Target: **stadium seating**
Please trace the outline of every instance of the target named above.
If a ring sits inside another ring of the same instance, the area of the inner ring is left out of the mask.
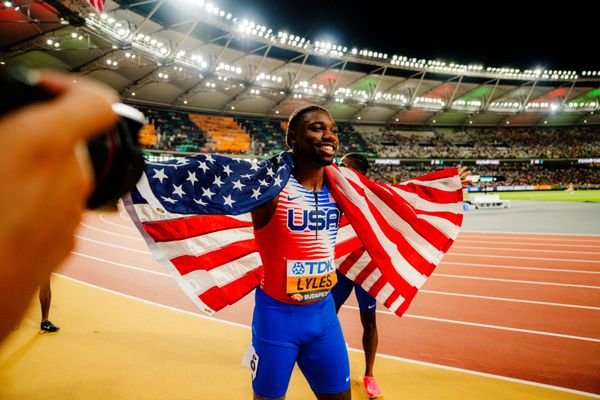
[[[143,112],[150,123],[151,128],[146,128],[142,136],[144,141],[143,145],[148,147],[185,152],[191,152],[208,151],[204,146],[206,141],[203,131],[190,121],[188,113],[171,110],[161,110],[143,107],[137,107]]]
[[[249,133],[252,143],[251,149],[254,154],[269,155],[277,153],[287,149],[287,145],[285,143],[285,129],[278,120],[277,121],[261,118],[243,118],[237,118],[237,123]]]
[[[190,114],[189,119],[204,131],[207,139],[207,145],[209,149],[216,152],[229,153],[247,153],[250,149],[250,137],[247,132],[240,127],[236,122],[233,117],[196,114]]]
[[[473,174],[494,176],[500,178],[498,182],[480,185],[504,185],[508,186],[539,185],[565,187],[571,184],[581,187],[600,184],[600,168],[593,166],[571,165],[565,162],[549,166],[547,162],[556,159],[600,157],[600,131],[593,127],[563,128],[470,128],[462,129],[395,126],[357,125],[338,123],[340,143],[338,154],[342,155],[351,152],[359,152],[371,158],[401,158],[401,164],[376,164],[368,174],[375,180],[397,183],[448,166],[448,159],[496,159],[499,165],[470,165]],[[250,155],[262,158],[288,149],[285,141],[286,121],[261,118],[198,114],[190,114],[178,111],[141,108],[151,122],[140,134],[140,140],[146,147],[189,152],[213,152]],[[432,159],[447,160],[446,165],[433,165]],[[547,160],[545,164],[535,165],[529,162],[533,159]],[[504,159],[521,160],[520,162],[508,162]],[[450,165],[454,165],[459,161],[452,161]]]

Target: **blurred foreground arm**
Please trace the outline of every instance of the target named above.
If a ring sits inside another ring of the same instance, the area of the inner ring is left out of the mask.
[[[57,96],[50,101],[23,107],[0,118],[0,221],[0,341],[13,330],[38,287],[69,253],[74,244],[73,233],[79,223],[86,200],[92,189],[92,174],[87,159],[76,154],[82,142],[112,125],[117,120],[111,109],[111,103],[117,101],[117,96],[110,88],[81,78],[52,72],[41,72],[39,79],[43,87]]]

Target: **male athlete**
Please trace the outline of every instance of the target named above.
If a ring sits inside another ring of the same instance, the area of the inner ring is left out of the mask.
[[[376,299],[367,293],[363,288],[346,277],[338,271],[337,276],[338,282],[332,291],[337,313],[354,289],[360,312],[360,317],[363,328],[362,342],[365,356],[365,371],[363,381],[367,393],[370,398],[380,397],[382,393],[375,381],[373,374],[373,369],[378,342],[378,335],[376,321]],[[369,168],[369,162],[367,158],[361,154],[357,153],[348,153],[340,160],[340,166],[350,168],[364,175],[365,175]]]
[[[346,177],[331,165],[339,143],[337,127],[328,112],[320,106],[311,105],[295,110],[289,121],[285,139],[292,151],[275,157],[261,168],[257,163],[242,163],[238,160],[201,155],[173,164],[148,163],[145,177],[137,186],[149,206],[140,212],[165,212],[192,215],[199,211],[203,214],[251,213],[255,240],[244,251],[258,251],[263,268],[259,276],[253,270],[239,277],[247,266],[240,262],[235,269],[201,267],[210,260],[177,257],[167,262],[185,292],[205,310],[219,309],[240,299],[246,292],[240,289],[223,290],[227,282],[241,283],[240,287],[253,287],[258,283],[252,327],[252,342],[246,360],[251,369],[254,399],[284,399],[294,365],[298,364],[319,400],[346,400],[351,398],[348,355],[330,291],[337,281],[334,261],[341,211],[333,197],[345,203],[345,211],[352,226],[362,226],[377,217],[368,208],[366,188],[361,196],[356,190],[361,184],[355,176]],[[436,265],[445,248],[452,243],[462,216],[450,212],[453,219],[447,235],[433,231],[429,222],[418,219],[412,207],[416,196],[411,190],[427,197],[417,186],[409,187],[401,195],[368,182],[368,186],[390,201],[398,202],[396,211],[382,203],[385,214],[394,216],[403,211],[415,226],[425,228],[437,246],[421,250],[423,254],[409,250],[422,272],[408,265],[396,247],[384,238],[387,234],[395,241],[402,241],[398,218],[371,223],[362,233],[373,242],[357,238],[345,240],[351,248],[359,241],[385,267],[401,268],[410,282],[405,286],[394,271],[389,273],[402,288],[395,288],[381,275],[377,296],[395,312],[407,307],[427,272]],[[133,195],[128,201],[128,210],[150,246],[156,251],[157,233],[165,233],[160,240],[180,237],[178,232],[160,225],[164,232],[155,231],[154,221],[143,225],[132,201]],[[457,187],[456,170],[429,177],[450,191],[433,191],[462,211],[462,193]],[[258,171],[241,175],[248,183],[243,186],[230,167]],[[349,268],[353,260],[349,254],[341,266]],[[272,167],[275,159],[280,163],[276,174]],[[198,168],[203,183],[196,185]],[[261,183],[259,188],[250,185],[250,180]],[[273,184],[258,178],[269,176]],[[240,255],[232,254],[233,260],[240,260]],[[394,254],[393,258],[386,257],[389,250]],[[458,169],[461,180],[465,172]],[[365,207],[365,214],[357,210]],[[413,235],[412,240],[423,241]],[[427,177],[422,183],[430,184]]]
[[[256,289],[256,299],[252,327],[252,354],[254,399],[284,399],[294,365],[297,363],[318,399],[351,399],[349,364],[347,351],[332,297],[329,293],[336,282],[334,250],[341,213],[324,182],[324,167],[332,164],[338,145],[338,128],[326,110],[318,106],[308,106],[299,109],[290,117],[286,140],[293,152],[294,168],[286,186],[273,200],[252,212],[256,242],[264,267],[264,274],[260,287]]]

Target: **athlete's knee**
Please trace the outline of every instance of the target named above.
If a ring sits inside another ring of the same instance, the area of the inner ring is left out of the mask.
[[[361,320],[363,327],[364,331],[370,333],[375,333],[377,330],[375,312],[368,312],[366,313],[361,313]]]
[[[316,394],[318,400],[351,400],[351,389],[349,388],[343,392],[334,394],[323,394],[315,393],[315,396]]]
[[[253,400],[285,400],[285,395],[276,398],[268,397],[264,397],[254,393],[253,398]]]

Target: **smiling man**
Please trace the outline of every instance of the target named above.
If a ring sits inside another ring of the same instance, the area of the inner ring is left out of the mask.
[[[287,184],[273,200],[252,212],[256,243],[263,263],[264,273],[260,287],[256,291],[256,301],[253,319],[252,344],[249,355],[253,362],[253,386],[255,399],[283,399],[296,361],[318,399],[350,399],[350,388],[348,355],[330,291],[337,281],[334,260],[334,251],[341,213],[325,184],[324,167],[332,164],[338,145],[338,128],[326,110],[318,106],[308,106],[297,110],[289,119],[286,141],[292,151],[294,167]]]
[[[348,355],[330,291],[337,282],[336,269],[360,285],[392,312],[400,316],[405,312],[418,291],[457,236],[462,222],[462,182],[468,173],[464,168],[450,168],[420,177],[399,185],[375,183],[349,169],[332,165],[339,144],[338,129],[328,112],[320,106],[310,105],[296,110],[290,117],[285,139],[291,150],[265,160],[248,160],[208,154],[157,162],[147,162],[145,174],[137,185],[138,191],[124,199],[126,208],[156,258],[167,267],[181,287],[200,309],[210,314],[236,302],[256,288],[251,344],[244,362],[251,369],[254,399],[284,399],[294,365],[298,365],[319,400],[346,400],[351,398]]]

